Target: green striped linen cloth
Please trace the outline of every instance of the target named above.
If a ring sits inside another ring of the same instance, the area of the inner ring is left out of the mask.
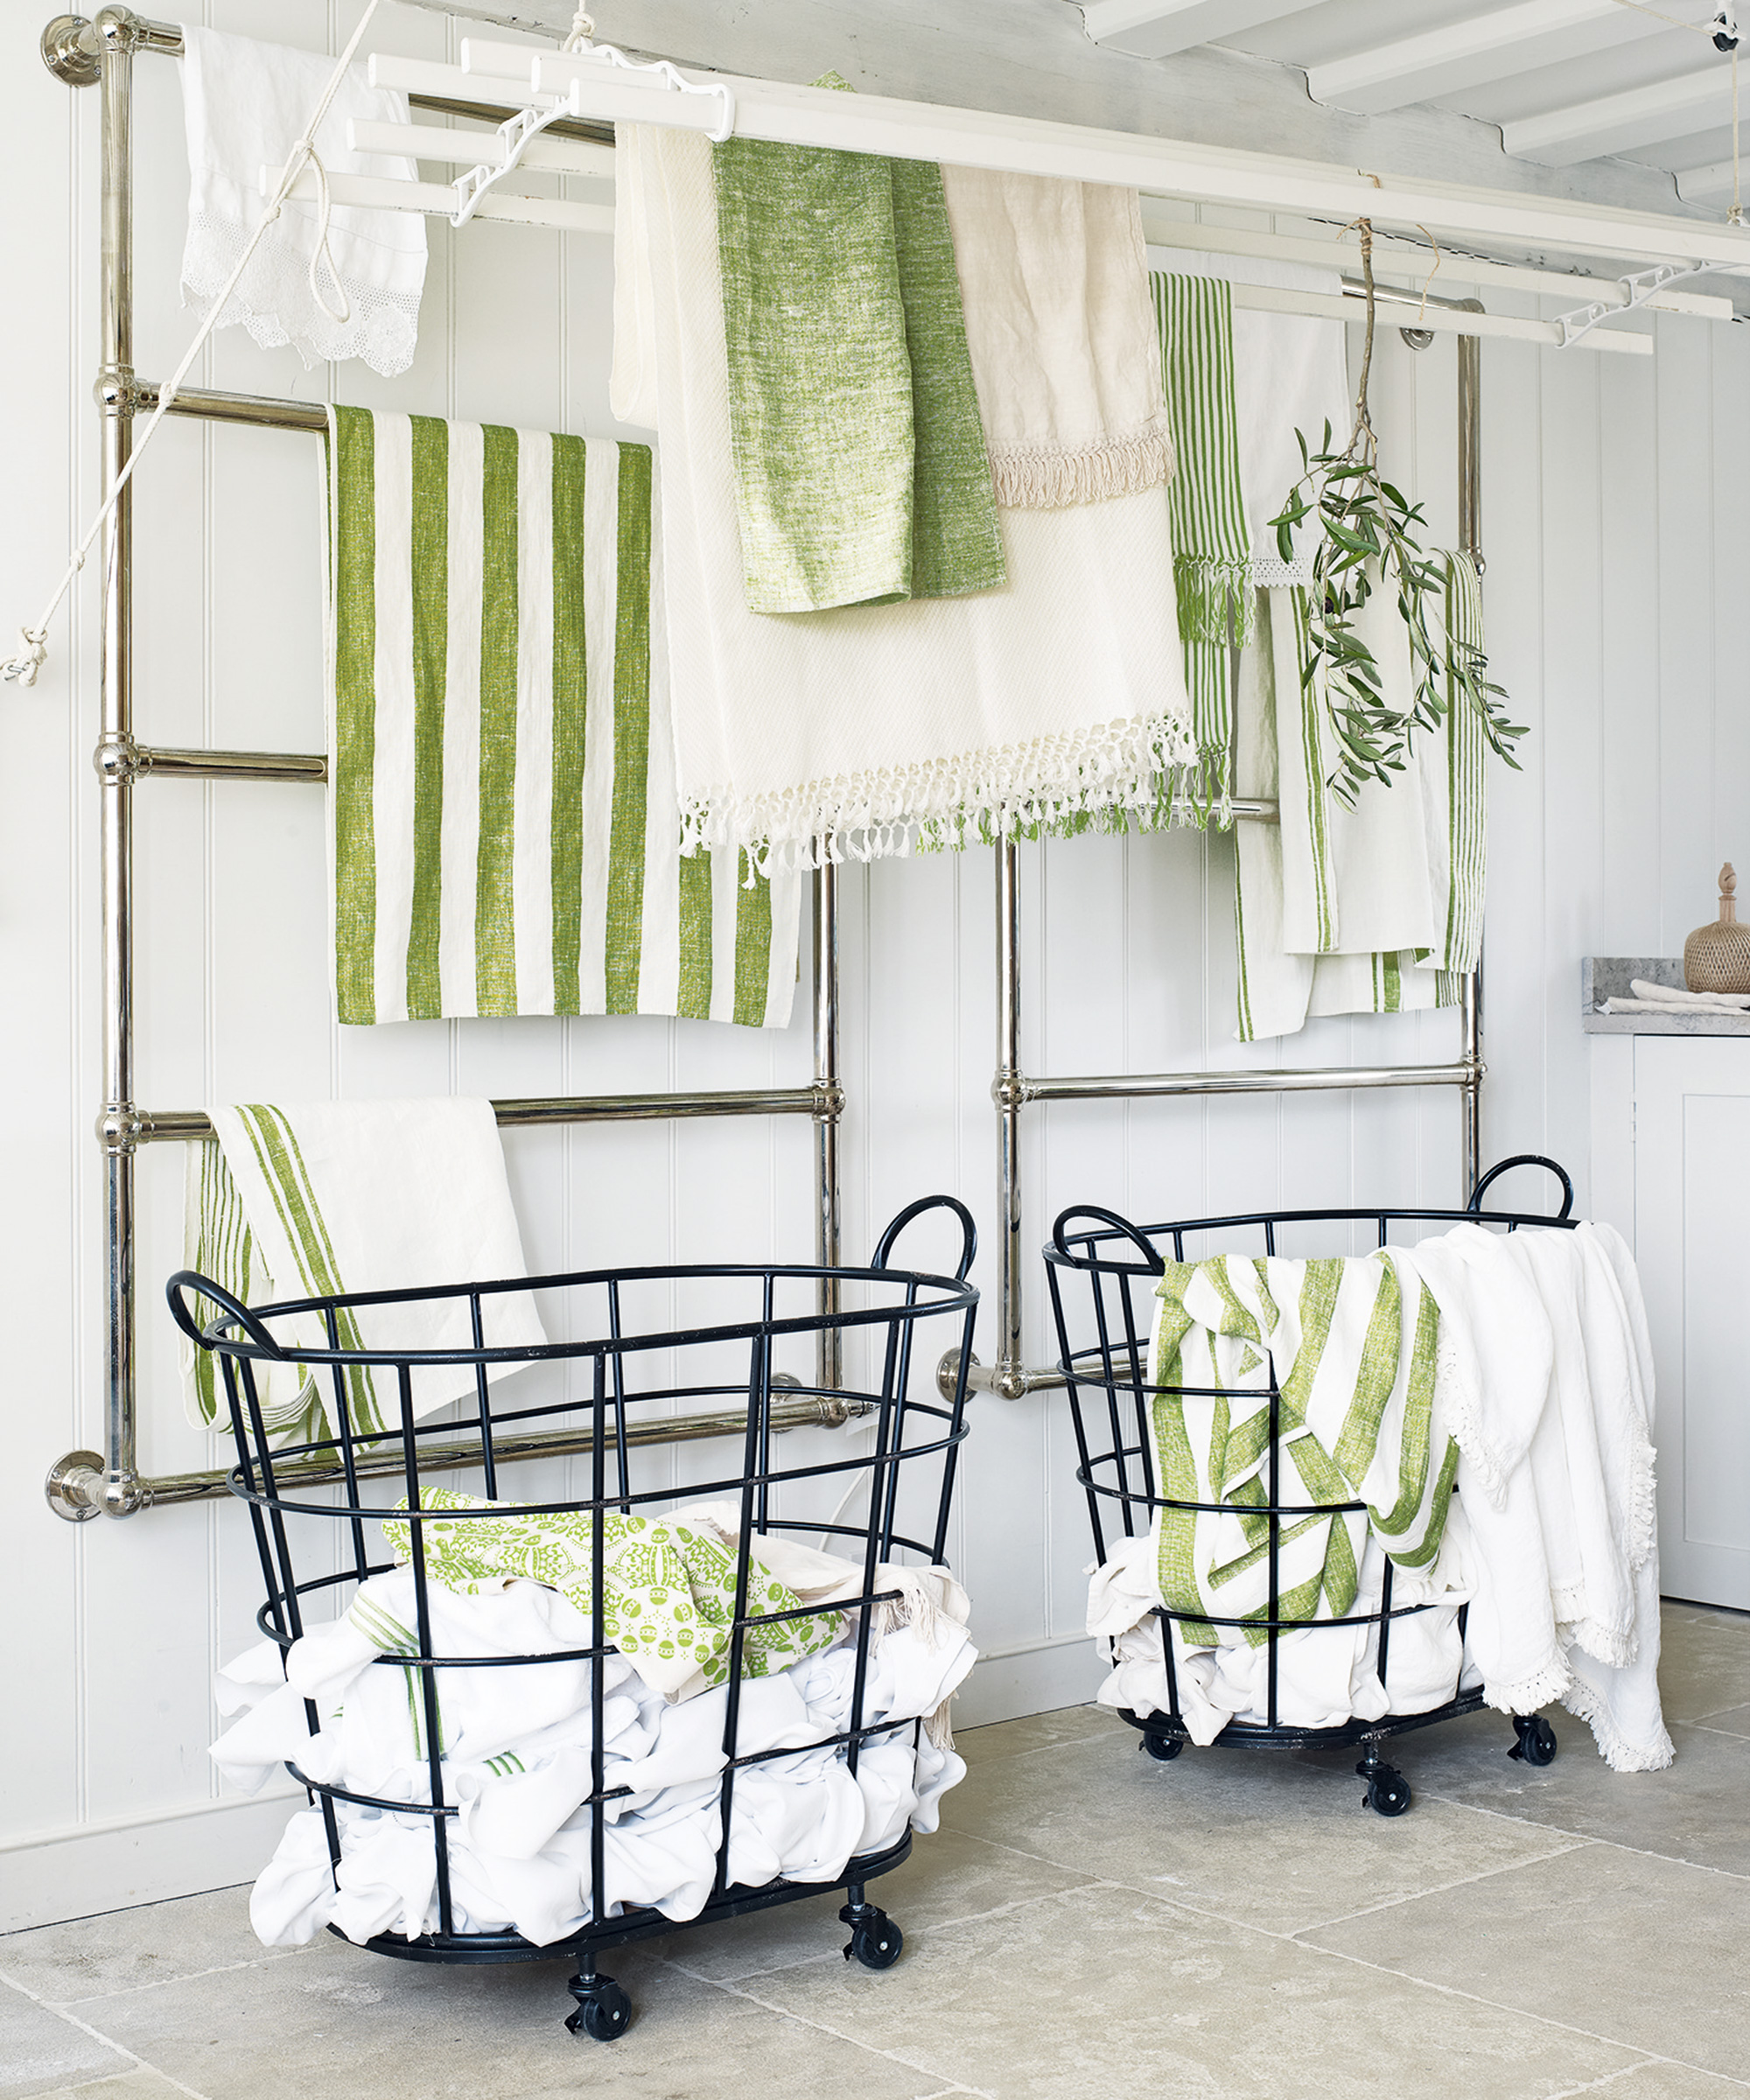
[[[329,457],[329,795],[337,1001],[343,1023],[539,1014],[659,1013],[777,1027],[788,1023],[797,972],[801,878],[756,879],[736,851],[682,857],[648,447],[339,407],[331,411]]]
[[[1152,1426],[1159,1494],[1172,1500],[1223,1505],[1217,1510],[1162,1509],[1156,1519],[1161,1600],[1194,1616],[1180,1629],[1189,1647],[1264,1643],[1267,1634],[1256,1625],[1217,1628],[1195,1614],[1248,1622],[1270,1617],[1268,1489],[1270,1453],[1268,1385],[1273,1364],[1280,1392],[1279,1502],[1365,1502],[1366,1510],[1284,1520],[1279,1538],[1279,1620],[1341,1618],[1354,1606],[1368,1529],[1399,1567],[1428,1569],[1440,1549],[1460,1451],[1435,1411],[1438,1310],[1411,1263],[1394,1250],[1362,1257],[1316,1259],[1216,1257],[1196,1264],[1169,1263],[1157,1289],[1160,1304],[1151,1342]],[[1180,1385],[1209,1390],[1204,1397],[1158,1390]]]
[[[191,1146],[186,1191],[186,1264],[246,1304],[522,1278],[527,1272],[494,1109],[486,1100],[448,1096],[430,1100],[210,1106],[216,1141]],[[467,1300],[336,1311],[333,1345],[319,1315],[298,1315],[273,1326],[275,1340],[291,1347],[374,1350],[454,1349],[474,1347]],[[258,1362],[254,1374],[265,1429],[280,1442],[304,1442],[339,1427],[333,1371]],[[341,1370],[341,1399],[355,1432],[397,1429],[402,1418],[395,1371],[354,1364]],[[531,1295],[513,1291],[481,1301],[486,1345],[515,1348],[546,1340]],[[416,1419],[478,1390],[472,1365],[422,1367],[412,1373],[411,1395]],[[212,1426],[225,1414],[222,1377],[210,1352],[196,1349],[187,1365],[189,1414]],[[203,1326],[218,1308],[197,1298]]]
[[[611,1512],[605,1515],[603,1542],[603,1633],[651,1686],[676,1701],[728,1681],[737,1582],[737,1557],[705,1531],[669,1518]],[[463,1595],[494,1590],[509,1579],[533,1579],[558,1592],[585,1618],[592,1617],[594,1518],[591,1511],[526,1511],[517,1506],[435,1488],[421,1488],[420,1508],[440,1513],[421,1523],[424,1568],[436,1581]],[[739,1673],[746,1678],[776,1674],[832,1644],[843,1628],[843,1614],[831,1611],[746,1627]],[[802,1601],[753,1557],[750,1563],[746,1608],[751,1615],[797,1611]],[[399,1562],[411,1560],[410,1526],[404,1519],[383,1519],[382,1530]]]
[[[933,164],[735,137],[712,149],[738,521],[748,608],[779,614],[960,594],[1001,586],[1006,574],[991,474],[974,382],[941,171]],[[846,88],[835,74],[816,84]]]
[[[1178,616],[1198,760],[1185,786],[1193,813],[1199,819],[1232,794],[1234,674],[1238,649],[1251,639],[1253,622],[1250,539],[1242,486],[1235,392],[1231,286],[1222,277],[1155,272],[1151,281],[1177,465],[1169,495]]]

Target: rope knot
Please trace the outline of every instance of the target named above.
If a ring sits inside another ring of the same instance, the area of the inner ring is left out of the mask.
[[[0,678],[28,688],[34,686],[38,671],[46,660],[46,632],[26,628],[20,629],[20,638],[24,646],[20,654],[9,659],[0,665]]]

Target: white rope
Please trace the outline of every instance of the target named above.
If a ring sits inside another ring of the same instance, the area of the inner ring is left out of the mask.
[[[214,327],[262,240],[278,217],[297,178],[307,164],[318,174],[318,241],[308,272],[312,294],[331,319],[345,320],[350,312],[331,256],[328,268],[343,302],[339,312],[324,298],[317,276],[318,260],[326,256],[331,206],[326,176],[313,145],[314,135],[326,115],[380,2],[369,1],[282,173],[274,192],[224,286],[217,295],[176,369],[159,389],[158,405],[142,430],[109,494],[76,548],[36,627],[21,627],[22,652],[0,664],[0,678],[32,687],[47,655],[46,635],[54,615],[83,567],[91,548],[112,515],[141,458],[174,402],[178,389]]]

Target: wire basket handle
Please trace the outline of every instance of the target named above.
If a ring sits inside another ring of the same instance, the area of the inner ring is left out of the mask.
[[[1120,1214],[1096,1205],[1074,1206],[1061,1213],[1054,1224],[1053,1243],[1058,1254],[1078,1267],[1095,1264],[1094,1256],[1076,1256],[1066,1242],[1066,1228],[1072,1220],[1093,1219],[1128,1239],[1144,1256],[1144,1264],[1098,1262],[1100,1268],[1124,1274],[1144,1273],[1158,1277],[1164,1273],[1165,1261],[1136,1227]]]
[[[976,1255],[977,1241],[976,1224],[968,1208],[956,1199],[942,1194],[921,1198],[907,1206],[893,1218],[880,1237],[871,1265],[876,1269],[886,1269],[893,1245],[905,1228],[922,1213],[938,1208],[948,1209],[959,1219],[962,1233],[962,1251],[955,1275],[957,1281],[964,1281]]]
[[[1473,1214],[1480,1214],[1481,1200],[1487,1189],[1498,1178],[1512,1169],[1522,1166],[1537,1166],[1544,1168],[1558,1179],[1564,1191],[1561,1209],[1555,1214],[1558,1219],[1566,1219],[1572,1213],[1574,1198],[1573,1185],[1566,1171],[1557,1162],[1541,1155],[1522,1154],[1510,1157],[1499,1162],[1480,1177],[1474,1187],[1466,1208]]]
[[[208,1347],[205,1335],[188,1305],[185,1293],[194,1293],[209,1300],[230,1319],[241,1324],[250,1341],[276,1361],[284,1361],[283,1352],[271,1335],[247,1307],[219,1284],[197,1271],[184,1270],[174,1272],[166,1284],[166,1297],[173,1320],[184,1334],[199,1347]]]

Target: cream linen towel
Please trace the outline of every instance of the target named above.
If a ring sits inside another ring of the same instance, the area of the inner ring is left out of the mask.
[[[427,254],[424,222],[417,214],[335,206],[330,220],[326,260],[317,260],[319,303],[308,281],[319,234],[316,204],[290,200],[256,252],[219,325],[242,324],[264,348],[291,344],[305,363],[359,357],[384,377],[402,373],[412,364]],[[260,188],[261,169],[284,164],[328,82],[334,63],[327,56],[184,24],[181,74],[191,188],[181,279],[185,295],[206,304],[223,289],[266,205]],[[414,160],[354,152],[347,144],[349,120],[406,123],[410,108],[405,94],[369,87],[364,65],[350,66],[315,136],[315,149],[331,173],[416,179]]]
[[[1079,504],[1166,484],[1172,473],[1173,445],[1161,381],[1138,193],[1133,191],[1036,176],[946,166],[942,177],[964,306],[967,338],[998,503],[1032,508]]]
[[[1162,486],[1056,511],[1003,510],[1008,585],[970,597],[761,619],[745,606],[731,453],[721,283],[709,143],[684,134],[626,126],[617,152],[615,414],[661,431],[658,452],[677,773],[688,836],[708,845],[745,844],[777,867],[814,864],[822,850],[867,857],[907,851],[915,833],[943,846],[1073,818],[1078,812],[1156,808],[1160,775],[1191,755],[1174,606],[1166,491]]]
[[[331,849],[338,1014],[346,1024],[478,1016],[654,1013],[784,1027],[797,979],[800,877],[746,884],[738,853],[681,856],[650,451],[643,445],[337,407],[329,443],[330,558],[329,713]]]
[[[188,1264],[248,1303],[522,1278],[527,1273],[492,1104],[484,1099],[442,1099],[210,1107],[218,1144],[191,1147]],[[444,1350],[474,1347],[466,1299],[341,1311],[336,1317],[341,1348]],[[335,1424],[334,1373],[272,1366],[267,1384],[267,1425],[301,1439]],[[354,1431],[397,1426],[402,1417],[395,1373],[357,1365],[341,1374]],[[546,1340],[531,1295],[514,1291],[482,1299],[486,1346],[514,1347]],[[411,1386],[416,1419],[477,1390],[473,1366],[416,1368]],[[210,1351],[196,1349],[190,1412],[210,1424],[224,1409]],[[290,1347],[329,1347],[321,1317],[304,1314],[275,1324],[270,1332]],[[214,1309],[198,1300],[203,1324]]]

